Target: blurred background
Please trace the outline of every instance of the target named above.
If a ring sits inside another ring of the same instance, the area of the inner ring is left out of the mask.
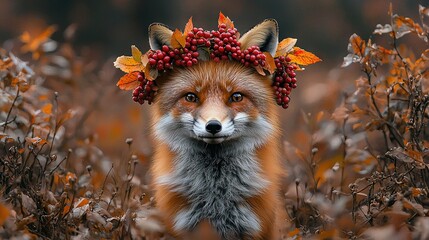
[[[45,84],[59,93],[59,100],[63,109],[76,108],[82,119],[77,131],[69,134],[80,134],[83,138],[95,143],[104,156],[120,159],[124,153],[125,139],[134,138],[133,151],[140,156],[141,162],[147,162],[152,150],[148,133],[149,110],[147,105],[141,106],[132,101],[130,92],[121,91],[114,85],[122,73],[113,67],[113,62],[118,55],[130,55],[130,47],[133,43],[145,52],[148,48],[147,26],[153,22],[161,22],[173,28],[183,28],[189,17],[193,17],[194,25],[209,29],[216,28],[219,11],[230,17],[239,31],[243,33],[264,19],[273,18],[278,21],[280,28],[280,39],[290,37],[298,39],[297,46],[312,52],[319,56],[323,61],[298,74],[298,87],[292,94],[291,107],[287,110],[279,109],[284,130],[284,139],[292,142],[301,126],[302,112],[315,114],[321,111],[329,113],[340,103],[343,92],[352,92],[354,80],[361,74],[358,67],[354,66],[344,69],[340,68],[343,58],[347,53],[347,46],[350,35],[356,33],[365,39],[369,38],[377,23],[390,23],[388,12],[390,1],[395,13],[418,19],[418,4],[428,5],[429,1],[406,0],[319,0],[282,1],[266,0],[241,0],[231,1],[223,0],[207,1],[185,0],[180,1],[162,0],[146,1],[140,0],[0,0],[0,44],[7,50],[18,53],[32,64],[31,53],[20,53],[22,44],[17,40],[24,31],[28,31],[32,36],[36,36],[49,26],[56,25],[56,31],[51,37],[57,44],[58,51],[68,62],[51,60],[48,66],[41,69]]]

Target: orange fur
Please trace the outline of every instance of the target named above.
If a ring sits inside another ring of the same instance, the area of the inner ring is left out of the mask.
[[[167,93],[162,93],[163,85],[169,84],[181,74],[191,79],[189,85],[185,84],[177,90],[180,96],[189,92],[199,92],[202,104],[192,104],[181,99],[177,100],[172,97],[162,102],[158,99],[155,103],[153,114],[153,124],[157,123],[164,115],[170,113],[174,116],[179,116],[183,111],[198,115],[208,119],[214,114],[220,115],[220,119],[230,115],[234,116],[239,112],[245,112],[252,120],[262,114],[266,117],[274,130],[265,143],[256,150],[256,158],[260,165],[262,178],[269,181],[269,185],[260,193],[245,200],[259,219],[261,223],[261,231],[251,239],[278,239],[278,229],[277,216],[281,209],[279,195],[279,181],[281,174],[281,165],[279,161],[280,133],[276,107],[273,99],[271,87],[271,80],[251,71],[253,78],[248,78],[246,74],[250,71],[239,64],[229,63],[220,63],[206,62],[193,67],[192,72],[175,71],[168,75],[161,77],[160,84],[161,91],[159,97],[168,98]],[[183,239],[191,233],[184,233],[174,232],[172,220],[179,210],[188,205],[188,201],[185,197],[171,191],[166,187],[154,183],[156,193],[155,198],[158,207],[164,215],[166,225],[172,235]],[[155,153],[151,171],[154,179],[171,172],[173,167],[173,160],[177,155],[163,142],[156,140],[155,145]],[[244,101],[234,104],[218,100],[226,97],[215,99],[211,96],[219,94],[227,96],[236,91],[241,91],[247,97]],[[202,232],[209,232],[210,223],[203,220],[197,228]],[[252,83],[259,88],[249,92],[244,86]],[[253,96],[253,94],[264,94],[267,96]],[[192,78],[197,78],[193,83]],[[229,79],[224,76],[231,76]]]

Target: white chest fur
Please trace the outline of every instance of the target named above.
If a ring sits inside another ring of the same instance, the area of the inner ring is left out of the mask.
[[[253,153],[248,151],[240,151],[232,147],[226,148],[219,146],[212,146],[208,145],[204,150],[186,151],[180,152],[174,162],[174,168],[171,173],[157,178],[157,183],[163,185],[168,186],[170,190],[178,193],[187,198],[189,202],[189,206],[179,211],[174,220],[174,227],[176,231],[188,230],[192,230],[201,220],[205,219],[209,221],[221,235],[225,239],[241,237],[253,233],[260,231],[261,226],[259,220],[245,200],[247,198],[256,195],[266,188],[269,182],[261,177],[259,163]]]

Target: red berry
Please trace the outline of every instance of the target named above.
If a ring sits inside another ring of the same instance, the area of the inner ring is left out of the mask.
[[[168,46],[167,45],[163,45],[162,48],[163,53],[164,52],[168,52],[170,50]]]

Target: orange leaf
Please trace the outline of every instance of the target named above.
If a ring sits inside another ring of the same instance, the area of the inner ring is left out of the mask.
[[[292,52],[288,54],[288,56],[291,60],[292,63],[295,63],[301,65],[308,65],[316,63],[322,60],[311,52],[308,52],[303,49],[296,47],[294,47]]]
[[[262,65],[257,65],[259,66],[255,66],[256,71],[261,75],[264,76],[266,75],[262,67],[260,66]]]
[[[333,166],[337,163],[342,164],[343,159],[342,155],[337,155],[335,156],[322,162],[319,162],[317,165],[317,169],[315,173],[314,177],[319,183],[320,184],[324,183],[327,179],[326,180],[327,175],[326,174],[328,170],[332,169]]]
[[[71,181],[76,182],[77,178],[75,174],[70,172],[68,172],[65,177],[66,183],[71,183]]]
[[[227,28],[227,29],[231,29],[234,28],[234,24],[233,23],[230,19],[230,18],[223,15],[221,11],[219,14],[218,23],[218,25],[225,24]]]
[[[140,83],[137,78],[139,72],[130,72],[132,73],[128,73],[121,77],[119,81],[118,81],[116,85],[122,90],[131,90],[137,87]]]
[[[29,138],[31,137],[26,137],[26,139],[25,137],[26,141],[32,143],[34,145],[42,145],[46,143],[47,143],[47,141],[42,139],[39,137]]]
[[[114,65],[117,69],[118,68],[127,73],[143,71],[144,67],[142,63],[140,62],[142,61],[138,62],[131,56],[119,56],[114,63]]]
[[[48,114],[52,114],[52,105],[53,104],[49,103],[45,105],[44,105],[41,110],[42,110],[43,113]]]
[[[52,34],[56,31],[56,27],[54,26],[49,26],[49,27],[45,29],[42,33],[37,36],[33,38],[32,38],[28,32],[24,32],[20,37],[20,39],[24,44],[21,49],[24,53],[29,51],[34,52],[39,49],[40,46],[49,39]]]
[[[63,208],[63,210],[62,214],[64,215],[68,213],[70,211],[70,207],[71,206],[67,205]]]
[[[421,195],[423,192],[421,188],[414,188],[414,187],[410,190],[412,190],[412,195],[413,197],[417,197]]]
[[[365,51],[366,45],[365,41],[362,40],[361,37],[356,34],[354,34],[350,37],[349,41],[349,45],[348,47],[349,52],[355,54],[362,57]]]
[[[75,208],[79,208],[88,204],[89,202],[90,201],[86,198],[82,198],[76,205]]]
[[[292,237],[296,236],[300,233],[300,229],[299,228],[295,228],[295,229],[289,232],[288,231],[288,235],[287,233],[288,237]]]
[[[8,136],[6,133],[0,133],[0,141],[3,137],[4,138]]]
[[[186,24],[184,29],[183,33],[185,37],[189,34],[188,33],[192,31],[194,26],[193,27],[192,17],[190,17],[190,18]]]
[[[171,46],[176,49],[179,48],[183,48],[185,46],[186,40],[185,36],[182,33],[179,29],[176,29],[172,35],[171,40]]]
[[[266,56],[266,60],[265,58],[266,63],[265,67],[271,75],[272,74],[273,74],[276,69],[276,67],[274,59],[270,53],[266,52],[262,53]]]
[[[10,209],[7,208],[7,207],[0,203],[0,225],[4,225],[3,224],[10,215]]]
[[[287,39],[283,39],[278,45],[277,50],[275,54],[275,57],[283,56],[290,52],[295,45],[297,41],[297,39],[291,38],[285,38]]]
[[[143,62],[142,61],[141,59],[142,53],[135,45],[132,45],[131,48],[132,52],[132,56],[135,61],[139,63]]]
[[[76,111],[71,109],[70,109],[64,114],[63,114],[57,124],[57,127],[59,127],[63,125],[64,123],[65,122],[71,118],[76,114]]]

